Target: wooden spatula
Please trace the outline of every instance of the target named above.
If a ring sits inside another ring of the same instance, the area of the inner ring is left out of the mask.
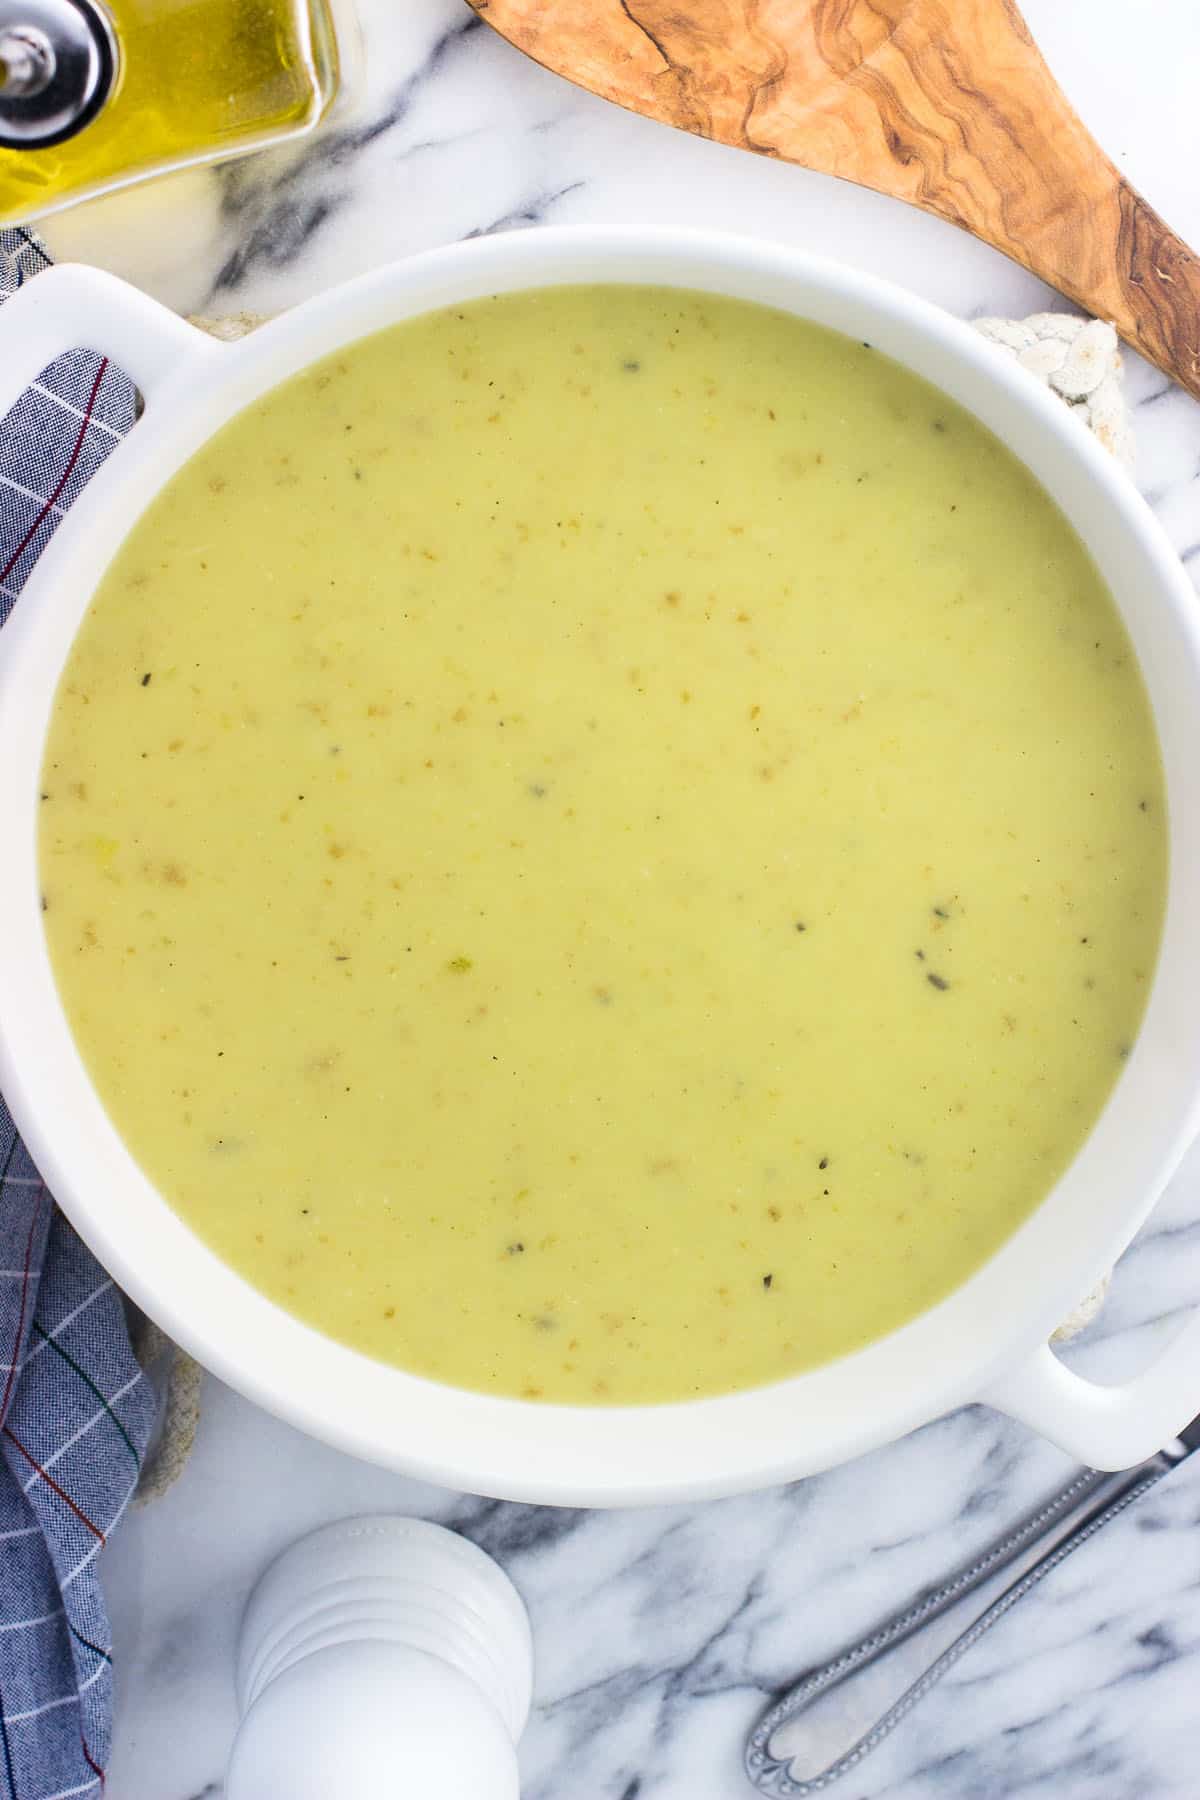
[[[1012,0],[469,0],[491,27],[546,67],[616,103],[700,135],[850,180],[932,212],[999,248],[1092,313],[1110,320],[1133,346],[1200,398],[1200,267],[1196,256],[1127,182],[1091,137],[1052,77]]]

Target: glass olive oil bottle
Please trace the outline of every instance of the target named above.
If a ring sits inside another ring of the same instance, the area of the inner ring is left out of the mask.
[[[332,17],[325,0],[109,0],[0,0],[0,225],[21,222],[151,174],[260,147],[310,129],[328,109],[338,86],[339,62]]]

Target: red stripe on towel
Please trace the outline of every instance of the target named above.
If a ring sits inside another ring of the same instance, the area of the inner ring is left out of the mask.
[[[106,1784],[105,1771],[95,1762],[89,1750],[86,1740],[81,1731],[80,1740],[84,1756],[90,1768],[99,1780],[101,1790],[103,1794]]]
[[[97,372],[74,445],[61,477],[32,524],[5,565],[0,571],[0,582],[6,580],[61,494],[79,457],[102,381],[108,365],[108,359],[103,357]]]
[[[5,1436],[11,1441],[38,1475],[97,1539],[103,1545],[106,1541],[105,1535],[80,1508],[65,1491],[36,1460],[30,1452],[6,1424],[2,1428]]]

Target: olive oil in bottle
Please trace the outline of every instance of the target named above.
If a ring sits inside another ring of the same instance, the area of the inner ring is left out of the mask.
[[[327,0],[110,0],[0,0],[0,225],[21,222],[158,172],[263,147],[312,128],[327,110],[338,86],[338,50]]]

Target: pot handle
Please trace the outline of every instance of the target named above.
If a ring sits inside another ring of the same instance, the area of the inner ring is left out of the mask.
[[[108,357],[131,378],[148,404],[167,381],[222,352],[215,341],[130,285],[105,272],[82,265],[64,264],[49,268],[12,294],[0,308],[0,417],[4,416],[30,384],[60,355],[77,348],[90,349]]]
[[[981,1400],[1031,1427],[1076,1458],[1099,1470],[1113,1471],[1135,1466],[1168,1444],[1200,1413],[1200,1310],[1192,1315],[1143,1373],[1126,1382],[1113,1385],[1095,1383],[1069,1370],[1045,1344],[980,1396]]]

